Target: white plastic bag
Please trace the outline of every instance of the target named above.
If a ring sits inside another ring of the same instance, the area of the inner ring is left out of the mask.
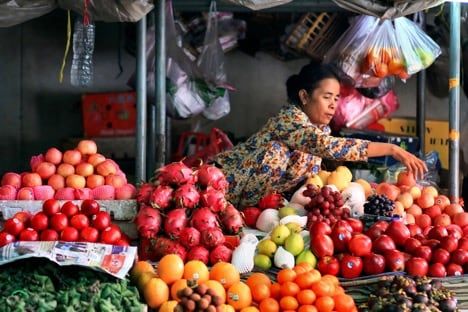
[[[203,47],[198,61],[198,65],[204,78],[211,90],[217,96],[207,99],[207,107],[203,112],[203,116],[208,119],[216,120],[229,114],[230,108],[229,94],[227,88],[231,88],[227,83],[227,78],[224,66],[224,53],[218,37],[218,20],[217,15],[216,2],[212,0],[210,7],[210,11],[208,15],[207,28]]]

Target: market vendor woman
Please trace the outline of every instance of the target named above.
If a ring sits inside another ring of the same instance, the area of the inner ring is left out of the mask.
[[[261,130],[250,137],[247,141],[236,146],[231,150],[218,154],[215,161],[222,169],[226,176],[230,186],[227,198],[236,206],[241,207],[254,204],[265,194],[275,191],[281,193],[293,190],[311,174],[320,171],[322,158],[343,161],[366,161],[368,157],[391,156],[406,166],[408,170],[420,178],[427,170],[425,163],[417,157],[394,144],[375,142],[364,140],[331,136],[329,124],[335,113],[340,93],[340,84],[338,75],[331,65],[311,64],[303,67],[298,75],[291,76],[286,83],[290,105],[285,106],[277,115],[271,118]]]

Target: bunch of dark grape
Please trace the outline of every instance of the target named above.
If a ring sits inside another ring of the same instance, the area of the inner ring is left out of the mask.
[[[205,285],[199,285],[194,288],[189,287],[179,290],[177,294],[180,299],[180,301],[175,308],[174,311],[178,312],[189,311],[196,311],[217,312],[217,307],[222,304],[220,297],[216,295],[215,291],[209,288]]]
[[[457,302],[454,293],[445,288],[439,280],[432,280],[426,277],[413,279],[401,276],[397,276],[390,280],[379,281],[375,292],[370,294],[368,301],[359,307],[361,311],[404,311],[453,312],[457,311]]]
[[[306,190],[304,190],[303,195],[311,199],[310,203],[305,206],[305,208],[308,212],[308,222],[323,221],[331,225],[332,225],[337,221],[343,218],[347,218],[350,216],[350,212],[348,208],[342,208],[344,201],[339,191],[334,191],[329,187],[325,186],[319,189],[317,186],[309,184]]]
[[[393,216],[393,211],[395,207],[395,203],[385,195],[381,194],[374,194],[367,197],[367,201],[364,205],[364,213],[367,214],[380,216],[391,217]]]

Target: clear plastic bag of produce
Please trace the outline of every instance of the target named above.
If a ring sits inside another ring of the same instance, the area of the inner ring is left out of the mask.
[[[394,20],[394,22],[396,33],[396,38],[401,49],[408,74],[412,75],[430,66],[441,53],[440,47],[415,23],[405,17],[401,17]]]
[[[355,81],[360,79],[361,73],[360,64],[365,55],[368,39],[378,26],[378,19],[372,16],[361,15],[354,18],[348,29],[333,46],[324,58],[324,63],[333,63],[355,82]],[[370,86],[374,87],[378,85],[380,81],[378,79]]]
[[[227,83],[227,78],[224,66],[224,53],[218,37],[218,20],[217,16],[216,1],[211,1],[210,10],[208,15],[207,28],[205,36],[204,43],[201,54],[198,60],[198,65],[207,83],[213,90],[217,96],[209,101],[203,112],[203,116],[208,119],[216,120],[229,114],[230,109],[229,95],[227,89],[231,87]]]

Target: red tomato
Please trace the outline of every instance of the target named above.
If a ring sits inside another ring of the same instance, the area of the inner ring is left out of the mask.
[[[62,213],[55,213],[51,218],[50,223],[50,227],[58,232],[60,232],[65,228],[68,226],[68,219],[66,215]]]
[[[68,241],[69,242],[74,241],[78,241],[79,235],[79,233],[77,229],[73,227],[68,226],[64,228],[60,235],[60,239],[64,241]]]
[[[115,244],[114,242],[114,245],[121,246],[128,246],[130,245],[128,241],[123,239],[118,240]]]
[[[47,229],[43,231],[42,231],[40,236],[40,240],[43,241],[57,241],[59,237],[58,232],[52,229]]]
[[[88,199],[83,201],[81,205],[81,212],[86,215],[90,216],[98,213],[100,209],[100,207],[97,201]]]
[[[111,222],[111,218],[108,212],[104,211],[99,211],[98,213],[92,216],[92,223],[93,227],[101,231],[110,226]]]
[[[99,235],[99,231],[96,229],[92,227],[86,227],[80,231],[80,239],[87,242],[97,242],[98,240]]]
[[[15,236],[19,235],[20,233],[24,228],[24,223],[19,220],[20,219],[15,218],[11,218],[7,220],[6,220],[4,224],[4,231]]]
[[[45,201],[44,201],[42,209],[45,214],[49,216],[51,216],[60,211],[60,204],[58,200],[54,199],[49,199]]]
[[[367,236],[363,234],[355,234],[348,243],[348,248],[351,253],[356,256],[366,256],[371,254],[372,244],[372,243],[371,239]]]
[[[83,214],[80,213],[73,216],[70,221],[71,225],[72,226],[78,230],[84,229],[84,228],[89,226],[89,220],[87,216]]]
[[[38,232],[35,230],[31,228],[27,228],[20,232],[19,241],[37,241],[39,237]]]
[[[71,217],[75,215],[79,212],[79,207],[71,201],[68,201],[64,203],[61,209],[61,212],[66,215],[66,216]]]
[[[25,224],[30,220],[31,216],[31,214],[27,211],[21,211],[17,213],[12,217],[16,217],[19,220]]]
[[[37,231],[41,231],[47,229],[48,227],[48,218],[46,214],[42,212],[38,212],[32,217],[31,222],[31,227]]]
[[[106,244],[113,244],[120,240],[121,238],[121,232],[115,228],[111,227],[107,227],[101,234],[101,242],[102,242]]]
[[[15,237],[11,234],[6,232],[0,232],[0,247],[2,247],[10,243],[15,241]]]

